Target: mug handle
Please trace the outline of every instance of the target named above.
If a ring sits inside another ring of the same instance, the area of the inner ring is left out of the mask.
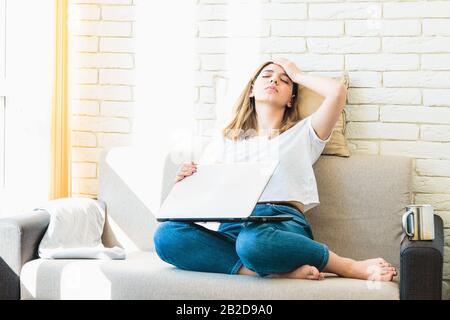
[[[406,235],[412,238],[413,236],[414,238],[414,219],[409,219],[409,218],[413,212],[410,208],[402,217],[402,223],[403,229]],[[411,226],[411,231],[409,231],[409,226]],[[409,220],[411,221],[408,221]]]

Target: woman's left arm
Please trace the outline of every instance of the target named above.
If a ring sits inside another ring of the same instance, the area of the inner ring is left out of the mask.
[[[345,85],[328,77],[324,77],[306,74],[301,72],[297,66],[292,62],[286,59],[279,58],[273,60],[273,62],[283,67],[289,77],[295,82],[316,92],[325,98],[325,99],[317,111],[312,115],[311,124],[317,135],[320,139],[325,140],[330,136],[341,113],[345,105],[347,93],[347,89]]]

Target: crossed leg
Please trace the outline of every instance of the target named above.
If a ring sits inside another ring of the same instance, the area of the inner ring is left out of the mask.
[[[329,261],[321,273],[316,267],[309,265],[303,265],[291,272],[285,273],[272,274],[271,277],[282,278],[307,279],[314,280],[324,280],[324,272],[334,273],[342,277],[366,280],[383,281],[392,281],[393,277],[397,275],[397,271],[392,265],[382,258],[377,258],[358,261],[351,259],[341,257],[329,250]],[[239,274],[244,275],[250,275],[257,276],[257,274],[244,266],[239,270]]]
[[[218,237],[216,232],[200,227],[182,223],[169,223],[162,227],[155,238],[155,244],[158,252],[163,260],[183,269],[199,271],[252,275],[260,275],[271,270],[268,277],[310,279],[315,280],[320,280],[324,278],[323,272],[331,272],[343,277],[370,280],[390,281],[397,273],[394,267],[382,258],[378,258],[359,261],[342,257],[329,250],[326,264],[320,268],[320,262],[316,251],[321,248],[313,240],[293,232],[278,230],[269,226],[250,229],[245,228],[236,241],[236,247],[233,240],[222,235]],[[286,267],[286,261],[280,262],[276,259],[288,256],[294,263],[287,261],[291,265]],[[309,246],[309,253],[299,252],[306,249],[308,243],[315,246]],[[315,259],[316,263],[307,263]],[[290,244],[287,249],[285,243]],[[262,254],[264,260],[260,259]],[[243,259],[244,265],[240,263]],[[257,266],[256,270],[253,266]]]

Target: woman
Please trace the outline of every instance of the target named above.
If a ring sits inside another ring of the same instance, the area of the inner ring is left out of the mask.
[[[294,63],[285,59],[276,59],[262,65],[253,76],[242,93],[234,109],[234,118],[214,143],[213,161],[239,161],[260,160],[265,157],[273,158],[273,154],[266,152],[276,144],[276,156],[281,162],[271,178],[251,215],[268,215],[289,214],[293,216],[293,220],[273,223],[221,223],[217,232],[194,223],[176,222],[166,222],[160,225],[154,236],[155,249],[161,259],[181,269],[208,272],[320,280],[324,278],[324,272],[334,273],[343,277],[371,280],[391,281],[396,274],[396,269],[381,257],[360,261],[338,256],[324,244],[314,241],[311,228],[303,213],[319,203],[316,182],[312,167],[319,157],[328,141],[346,101],[346,87],[332,79],[302,73]],[[320,93],[325,99],[317,111],[304,119],[300,120],[298,92],[301,85]],[[175,179],[176,183],[196,172],[196,162],[183,164]],[[258,143],[259,153],[247,152],[252,143]]]

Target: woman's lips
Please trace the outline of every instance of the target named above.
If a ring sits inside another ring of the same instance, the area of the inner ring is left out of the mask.
[[[274,87],[267,87],[266,90],[269,91],[273,92],[277,92],[277,89]]]

